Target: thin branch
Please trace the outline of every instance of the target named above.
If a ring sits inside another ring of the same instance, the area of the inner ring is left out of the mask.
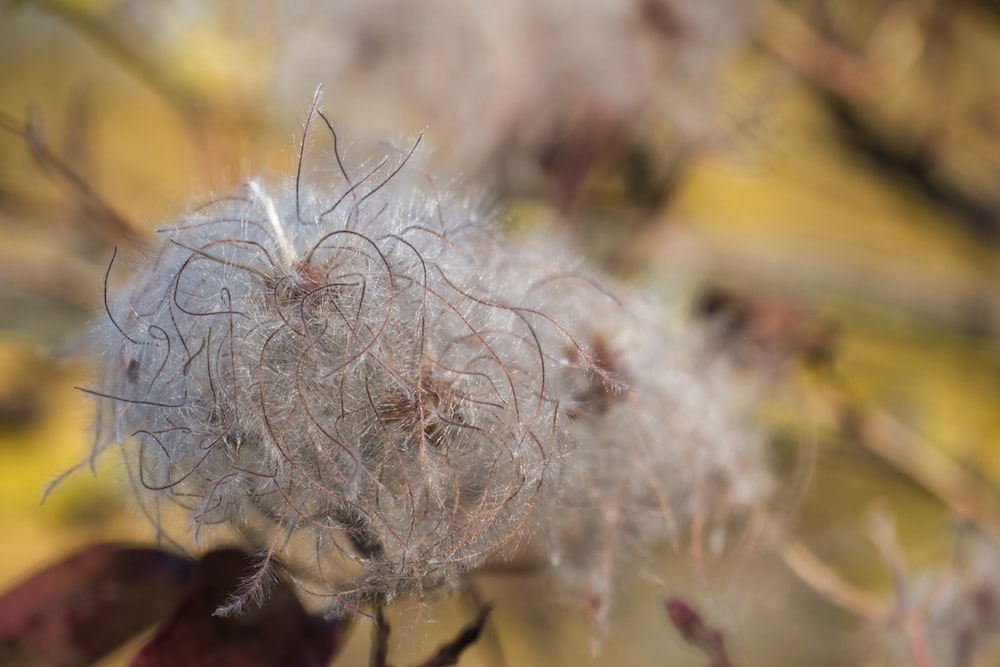
[[[842,608],[870,621],[880,622],[885,619],[888,613],[887,605],[879,598],[868,593],[843,580],[840,576],[816,557],[805,545],[794,539],[789,539],[781,548],[780,554],[785,563],[800,580],[822,596]]]
[[[22,122],[6,113],[0,112],[0,129],[16,136],[23,140],[33,158],[42,170],[50,174],[54,180],[67,186],[95,212],[94,222],[100,223],[111,236],[117,240],[127,239],[133,241],[141,241],[145,239],[144,234],[97,193],[87,180],[56,154],[51,149],[45,140],[40,123],[35,117]]]
[[[482,608],[476,618],[461,630],[459,634],[451,641],[441,646],[433,656],[418,665],[418,667],[444,667],[457,664],[458,659],[467,647],[478,640],[487,619],[492,609],[492,604],[486,604]]]

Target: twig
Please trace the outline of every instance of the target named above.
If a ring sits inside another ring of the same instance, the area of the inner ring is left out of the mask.
[[[781,557],[799,579],[825,598],[844,609],[870,621],[880,622],[888,615],[887,606],[883,601],[843,580],[838,574],[822,562],[802,543],[794,539],[790,539],[781,547]]]
[[[880,78],[870,64],[818,33],[806,22],[775,0],[770,0],[760,4],[757,37],[770,49],[792,67],[811,81],[835,94],[852,99],[868,99],[874,92],[882,89]]]
[[[51,0],[31,0],[30,4],[63,22],[115,62],[122,66],[171,103],[177,105],[188,119],[198,117],[200,110],[199,100],[188,92],[184,88],[169,81],[155,64],[130,45],[118,34],[97,17],[94,11],[85,9],[86,4],[55,2]]]
[[[418,665],[418,667],[444,667],[456,664],[460,656],[468,646],[475,642],[479,637],[489,614],[492,609],[492,604],[486,604],[482,608],[476,618],[469,624],[462,629],[455,639],[441,646],[432,657]]]
[[[35,117],[22,121],[0,111],[0,129],[16,136],[23,140],[30,153],[42,170],[51,173],[54,179],[67,186],[95,212],[94,222],[102,224],[115,240],[127,239],[133,241],[143,240],[144,236],[127,218],[116,210],[95,191],[88,181],[51,150],[45,140],[40,123]]]
[[[891,625],[897,627],[902,635],[914,667],[934,667],[933,653],[926,635],[925,622],[921,609],[914,599],[902,546],[899,541],[892,516],[888,509],[877,503],[867,511],[867,529],[868,537],[876,547],[890,576],[895,594],[895,606],[889,621]]]
[[[370,667],[387,667],[388,643],[391,629],[385,618],[381,605],[376,605],[375,610],[375,625],[373,631],[373,637],[370,661]]]

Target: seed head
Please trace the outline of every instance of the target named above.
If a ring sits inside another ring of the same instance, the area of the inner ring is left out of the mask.
[[[119,288],[107,289],[107,321],[97,329],[105,360],[102,384],[92,392],[104,398],[103,420],[107,442],[121,442],[138,495],[154,517],[165,500],[183,507],[198,538],[217,526],[236,527],[263,550],[267,564],[281,560],[312,592],[331,596],[332,607],[355,607],[367,600],[445,584],[513,545],[545,493],[543,482],[564,448],[559,398],[549,391],[548,380],[561,365],[586,366],[588,354],[556,320],[527,304],[541,274],[499,247],[495,232],[465,204],[411,185],[397,174],[412,154],[386,158],[356,176],[343,169],[340,187],[303,183],[273,191],[254,181],[235,196],[214,201],[159,231],[162,242],[148,263]]]
[[[228,609],[262,592],[277,566],[334,613],[350,613],[366,603],[458,583],[466,573],[507,555],[531,537],[556,555],[577,537],[576,528],[594,533],[599,552],[612,532],[661,540],[681,521],[724,497],[744,505],[762,485],[741,466],[754,455],[753,438],[734,438],[714,379],[704,379],[691,347],[638,299],[616,296],[555,243],[509,244],[463,200],[415,181],[406,168],[417,146],[362,167],[344,167],[330,123],[338,180],[304,173],[301,159],[294,182],[279,189],[252,182],[234,196],[214,200],[160,230],[161,243],[125,282],[113,261],[105,293],[107,317],[95,332],[104,362],[99,386],[89,391],[102,399],[98,448],[120,443],[137,498],[161,529],[162,509],[179,506],[196,541],[237,531],[261,553],[260,570]]]

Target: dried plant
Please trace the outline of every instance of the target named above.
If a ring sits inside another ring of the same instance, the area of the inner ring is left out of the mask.
[[[332,126],[314,104],[304,132],[295,182],[277,191],[252,181],[236,196],[214,200],[160,231],[163,242],[135,274],[122,281],[116,260],[107,270],[105,320],[95,331],[105,364],[101,385],[87,390],[102,399],[98,449],[121,442],[133,486],[148,514],[165,530],[165,507],[178,504],[186,514],[195,540],[236,527],[260,554],[259,570],[222,611],[233,611],[264,594],[276,571],[285,571],[334,614],[353,613],[366,604],[461,583],[463,574],[506,557],[532,539],[553,562],[571,550],[602,616],[609,601],[618,555],[678,535],[680,522],[701,524],[758,502],[768,490],[757,438],[740,417],[723,372],[675,322],[643,300],[602,284],[553,241],[505,242],[469,203],[414,181],[414,146],[358,168],[345,165]],[[304,163],[310,125],[322,121],[329,132],[338,183]],[[585,533],[593,548],[578,548]]]
[[[733,105],[724,92],[721,72],[745,42],[755,2],[665,0],[568,2],[561,0],[464,5],[433,0],[414,2],[382,0],[371,2],[281,4],[275,12],[241,24],[253,38],[278,39],[284,46],[272,67],[280,94],[267,96],[262,103],[271,107],[300,95],[317,81],[326,81],[344,121],[355,124],[354,113],[370,131],[387,132],[417,119],[433,128],[448,128],[446,158],[465,171],[520,192],[550,186],[560,205],[570,205],[593,167],[613,161],[618,175],[656,157],[649,152],[684,153],[693,146],[718,139],[721,110]]]

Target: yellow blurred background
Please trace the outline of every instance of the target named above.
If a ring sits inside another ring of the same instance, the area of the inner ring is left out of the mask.
[[[689,594],[726,633],[735,665],[996,664],[1000,619],[979,618],[976,662],[947,662],[936,646],[961,641],[947,620],[934,616],[935,589],[1000,592],[1000,579],[972,580],[969,550],[1000,539],[1000,81],[1000,6],[994,0],[759,0],[512,3],[504,10],[487,3],[238,2],[23,0],[0,7],[0,526],[0,588],[87,542],[151,538],[114,486],[114,460],[89,464],[91,406],[81,391],[89,371],[79,355],[89,320],[101,311],[101,281],[114,245],[138,244],[157,226],[212,194],[226,194],[248,178],[283,179],[294,170],[299,135],[315,86],[325,84],[323,107],[358,156],[380,139],[411,138],[422,130],[442,180],[489,193],[509,228],[555,223],[573,232],[596,266],[658,292],[685,314],[710,284],[741,295],[753,316],[721,343],[746,354],[747,374],[761,396],[760,415],[782,486],[774,513],[784,546],[766,546],[720,564],[708,583],[696,583],[689,554],[665,555],[658,587],[626,582],[601,652],[592,658],[586,616],[570,602],[528,603],[541,575],[484,574],[479,595],[498,600],[493,636],[470,651],[461,664],[565,664],[705,664],[705,657],[676,638],[656,602],[668,592]],[[453,634],[474,608],[460,598],[441,606],[439,624],[407,628],[407,606],[396,610],[402,637],[396,662]],[[365,664],[365,631],[358,631],[342,664]],[[809,365],[806,352],[819,343],[833,345],[833,362]],[[49,482],[82,461],[84,465],[39,502]],[[897,613],[862,619],[872,600]]]

